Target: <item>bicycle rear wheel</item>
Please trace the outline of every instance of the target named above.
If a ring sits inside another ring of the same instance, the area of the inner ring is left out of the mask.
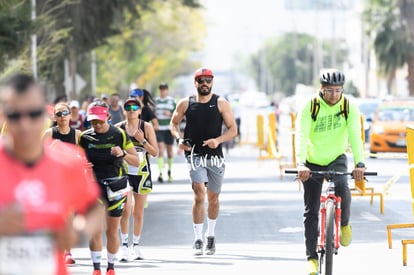
[[[334,243],[334,237],[335,215],[335,208],[334,201],[330,199],[329,198],[326,202],[326,213],[325,240],[325,271],[324,275],[332,275],[333,265]]]

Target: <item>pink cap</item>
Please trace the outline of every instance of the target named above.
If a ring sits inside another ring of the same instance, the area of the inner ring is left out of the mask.
[[[108,115],[108,108],[101,106],[93,106],[89,108],[87,112],[87,121],[96,120],[100,120],[104,121],[107,119]]]

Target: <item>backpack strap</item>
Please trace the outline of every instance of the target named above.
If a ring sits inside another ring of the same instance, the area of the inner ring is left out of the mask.
[[[343,97],[342,108],[345,119],[346,120],[348,119],[349,111],[349,99],[345,96],[343,94]]]
[[[310,111],[312,119],[313,119],[315,122],[320,108],[320,105],[319,98],[316,96],[312,98]]]

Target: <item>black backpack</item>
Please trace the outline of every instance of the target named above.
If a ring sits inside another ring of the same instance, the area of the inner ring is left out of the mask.
[[[315,96],[312,98],[310,111],[312,119],[313,119],[315,122],[320,108],[320,100],[318,96]],[[349,113],[349,99],[344,95],[342,95],[341,102],[342,100],[340,108],[341,110],[337,115],[342,115],[346,118],[344,119],[347,120]]]

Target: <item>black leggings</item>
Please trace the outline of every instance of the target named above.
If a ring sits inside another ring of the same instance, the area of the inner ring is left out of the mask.
[[[318,231],[318,224],[320,204],[320,199],[322,188],[323,177],[318,175],[313,175],[305,182],[303,182],[304,192],[304,225],[305,233],[306,253],[307,259],[318,259],[317,249]],[[341,207],[342,212],[341,217],[341,226],[348,225],[350,216],[351,193],[348,186],[347,176],[335,176],[335,194],[342,198]],[[327,166],[322,166],[310,163],[306,163],[306,165],[310,170],[317,171],[315,170],[324,171],[331,169],[336,171],[347,172],[347,158],[345,154],[341,155]]]

